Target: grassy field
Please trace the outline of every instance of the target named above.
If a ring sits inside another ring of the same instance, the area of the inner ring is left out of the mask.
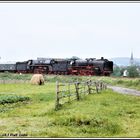
[[[52,76],[45,76],[46,84],[41,86],[30,85],[29,83],[11,84],[0,84],[0,97],[4,95],[12,96],[13,97],[18,96],[18,100],[16,102],[0,104],[0,137],[44,137],[84,137],[140,137],[140,98],[139,96],[124,95],[113,92],[109,89],[103,91],[99,94],[93,94],[86,96],[79,101],[73,101],[70,103],[64,104],[60,110],[56,111],[54,110],[55,104],[55,80],[62,81],[83,80],[91,78],[91,79],[102,80],[110,84],[126,86],[139,89],[138,84],[139,79],[110,78],[108,77],[92,77]],[[20,77],[17,79],[29,80],[32,75],[8,75],[10,79],[16,79],[16,77]],[[30,100],[20,101],[21,96]],[[6,79],[8,79],[7,76],[2,76]]]

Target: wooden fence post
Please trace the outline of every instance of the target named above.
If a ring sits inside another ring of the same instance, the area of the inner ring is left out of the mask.
[[[105,83],[104,84],[104,89],[107,89],[107,87]]]
[[[79,94],[79,82],[76,82],[75,85],[76,91],[76,95],[78,101],[80,99]]]
[[[105,83],[105,89],[107,89],[107,85]]]
[[[99,92],[98,89],[98,82],[95,82],[96,92],[98,93]]]
[[[86,83],[83,83],[83,93],[85,97],[86,94]]]
[[[70,88],[70,83],[68,83],[68,93],[69,99],[68,97],[68,102],[70,102],[70,93],[71,95]]]
[[[104,83],[100,82],[100,90],[104,89],[103,88],[103,84]]]
[[[104,91],[105,88],[105,84],[103,82],[102,87]]]
[[[91,84],[91,80],[89,81],[87,81],[88,91],[90,95],[91,93],[91,86],[90,88]]]
[[[57,80],[56,83],[56,98],[55,109],[57,110],[59,107],[59,84]]]

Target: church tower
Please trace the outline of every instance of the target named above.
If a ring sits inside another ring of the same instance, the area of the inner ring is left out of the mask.
[[[132,66],[134,63],[133,52],[131,52],[130,65]]]

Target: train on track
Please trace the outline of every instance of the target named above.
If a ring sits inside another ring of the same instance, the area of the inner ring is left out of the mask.
[[[17,62],[12,64],[0,64],[0,72],[4,72],[6,71],[16,73],[36,73],[47,74],[66,75],[91,75],[106,76],[110,76],[110,75],[113,71],[113,61],[109,61],[108,59],[104,59],[102,56],[101,59],[92,58],[82,59],[66,59],[48,58],[38,58],[35,60],[29,60],[21,62]]]

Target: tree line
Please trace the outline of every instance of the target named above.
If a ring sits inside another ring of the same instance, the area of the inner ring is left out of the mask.
[[[112,77],[113,76],[119,77],[124,76],[124,71],[127,71],[127,77],[131,77],[135,78],[136,77],[140,77],[140,66],[138,65],[124,66],[119,66],[115,65],[113,69]]]

